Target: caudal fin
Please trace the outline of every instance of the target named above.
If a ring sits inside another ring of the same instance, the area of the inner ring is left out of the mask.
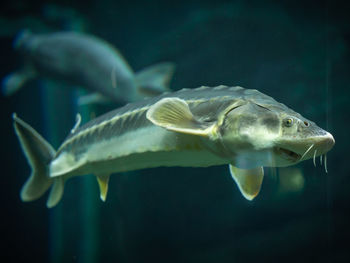
[[[164,63],[160,63],[146,68],[136,74],[136,81],[140,95],[141,96],[155,96],[167,91],[169,91],[169,83],[174,73],[175,69],[175,63],[165,62]]]
[[[26,202],[35,200],[41,197],[53,183],[53,185],[47,204],[48,207],[54,207],[59,201],[63,193],[63,177],[55,178],[50,178],[49,173],[49,165],[56,153],[52,146],[39,134],[29,125],[22,120],[13,113],[14,127],[23,151],[31,167],[32,171],[30,176],[23,186],[20,193],[21,200]]]

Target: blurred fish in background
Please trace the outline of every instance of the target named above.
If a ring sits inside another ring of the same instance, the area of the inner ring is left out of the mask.
[[[42,77],[60,81],[72,85],[85,88],[93,92],[79,98],[78,104],[102,103],[111,102],[125,103],[139,100],[148,97],[158,95],[166,91],[169,91],[168,84],[173,75],[175,67],[174,63],[168,62],[160,63],[146,68],[135,74],[132,69],[119,51],[110,44],[103,40],[92,35],[74,32],[60,32],[45,34],[33,34],[25,29],[17,37],[14,42],[14,48],[23,58],[24,62],[22,68],[8,75],[3,79],[2,86],[3,94],[10,96],[30,81]]]
[[[22,71],[28,64],[28,56],[13,48],[14,39],[22,29],[29,29],[33,38],[67,32],[88,36],[97,36],[118,48],[131,66],[135,83],[138,70],[163,61],[176,63],[175,77],[169,79],[172,91],[202,86],[239,85],[268,94],[311,119],[332,133],[338,142],[328,157],[329,172],[326,177],[322,167],[313,168],[312,162],[303,162],[294,167],[265,169],[266,179],[263,183],[260,195],[251,202],[242,198],[225,167],[192,168],[188,167],[152,168],[123,173],[111,179],[107,202],[103,203],[99,201],[99,189],[95,176],[89,175],[72,179],[66,186],[63,200],[53,209],[43,209],[46,197],[31,203],[22,204],[18,192],[29,171],[13,130],[13,123],[10,117],[13,112],[27,120],[57,149],[68,133],[77,132],[80,121],[72,128],[77,113],[81,114],[81,127],[93,117],[120,106],[125,102],[109,104],[87,104],[92,101],[105,101],[99,91],[83,85],[89,82],[83,74],[79,83],[72,83],[65,76],[56,78],[35,68],[36,76],[24,83],[26,88],[7,97],[0,91],[2,122],[2,169],[4,176],[2,230],[4,245],[2,259],[13,262],[129,262],[260,262],[350,262],[350,255],[347,243],[350,231],[348,224],[350,169],[346,158],[350,143],[346,118],[350,113],[349,101],[350,29],[347,8],[336,1],[175,1],[58,1],[25,1],[6,1],[1,5],[0,26],[2,61],[0,81],[13,73]],[[117,72],[120,68],[107,67],[109,59],[98,59],[104,66],[103,88],[120,89],[121,85]],[[96,67],[103,68],[84,56],[83,69],[99,77]],[[70,64],[82,53],[81,48],[67,55]],[[58,53],[58,42],[54,42],[50,52]],[[79,99],[79,95],[87,95],[88,89],[93,94]],[[58,62],[53,60],[46,71]]]

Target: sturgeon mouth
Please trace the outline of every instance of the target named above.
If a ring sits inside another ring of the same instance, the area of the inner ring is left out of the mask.
[[[282,158],[295,162],[298,161],[301,157],[301,155],[289,150],[284,148],[276,147],[275,150]]]

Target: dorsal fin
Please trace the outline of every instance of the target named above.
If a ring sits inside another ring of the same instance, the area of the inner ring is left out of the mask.
[[[72,135],[74,132],[75,134],[75,132],[79,127],[82,119],[80,113],[77,113],[76,116],[76,122],[74,126],[71,130]]]
[[[141,95],[151,96],[158,95],[166,91],[170,91],[168,86],[171,79],[173,75],[175,68],[175,64],[168,62],[165,62],[150,66],[146,68],[141,71],[136,73],[135,78],[137,85]]]

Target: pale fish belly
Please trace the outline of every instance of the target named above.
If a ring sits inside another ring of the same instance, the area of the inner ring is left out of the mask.
[[[63,152],[51,163],[50,170],[50,177],[67,175],[71,176],[89,174],[114,173],[161,166],[206,167],[216,165],[226,164],[227,160],[223,159],[207,150],[198,136],[175,133],[153,125],[149,125],[109,139],[102,139],[88,146],[86,151],[77,155],[70,152]]]

